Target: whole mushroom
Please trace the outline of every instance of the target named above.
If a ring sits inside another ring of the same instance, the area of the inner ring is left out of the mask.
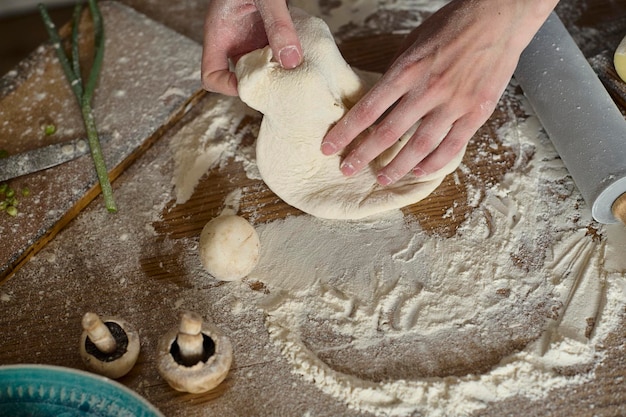
[[[79,349],[81,357],[87,369],[113,379],[119,378],[127,374],[136,363],[140,349],[140,343],[138,333],[127,321],[114,317],[106,317],[100,318],[96,313],[88,312],[83,316],[82,323],[83,331],[81,336]]]
[[[200,393],[208,391],[216,387],[226,378],[232,362],[232,347],[229,339],[216,327],[204,321],[199,314],[191,312],[183,312],[178,326],[167,333],[159,340],[158,353],[158,371],[171,387],[179,391],[193,393]]]

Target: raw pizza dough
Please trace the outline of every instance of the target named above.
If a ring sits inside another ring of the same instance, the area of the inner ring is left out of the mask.
[[[241,279],[248,275],[255,267],[259,261],[260,245],[259,237],[253,226],[244,218],[236,215],[224,214],[213,219],[206,224],[201,232],[199,244],[200,260],[205,269],[216,279],[224,281],[233,281]]]
[[[287,203],[316,217],[332,219],[357,219],[415,203],[429,195],[442,181],[445,176],[457,168],[465,151],[464,149],[440,171],[419,179],[410,174],[391,186],[383,187],[376,183],[376,173],[398,153],[414,129],[405,135],[398,143],[376,159],[366,168],[351,177],[344,177],[339,169],[341,155],[324,156],[320,149],[322,139],[328,131],[367,90],[373,83],[370,76],[361,78],[343,59],[325,22],[294,8],[291,13],[304,50],[304,62],[296,69],[284,70],[272,58],[272,50],[268,47],[251,52],[240,59],[235,69],[240,97],[244,102],[264,114],[256,144],[256,156],[258,168],[264,181],[270,189]]]

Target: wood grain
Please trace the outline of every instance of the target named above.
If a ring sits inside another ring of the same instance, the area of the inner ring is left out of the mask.
[[[151,401],[167,416],[178,417],[265,415],[363,416],[367,414],[348,408],[295,374],[268,338],[262,314],[236,314],[231,285],[208,279],[197,266],[189,264],[189,255],[204,224],[219,212],[228,192],[245,187],[241,213],[259,223],[301,213],[281,202],[261,181],[247,179],[239,162],[230,160],[224,167],[210,171],[202,178],[190,200],[184,205],[175,205],[168,184],[172,171],[168,142],[179,128],[198,115],[202,104],[209,96],[200,94],[197,105],[183,115],[177,124],[163,124],[165,133],[119,176],[113,186],[123,207],[117,217],[106,217],[98,199],[87,205],[40,253],[0,287],[0,299],[4,314],[0,318],[0,363],[44,363],[83,368],[77,353],[80,318],[86,309],[127,318],[140,329],[142,351],[135,369],[119,381]],[[504,146],[496,139],[499,126],[523,117],[517,90],[510,87],[491,119],[473,138],[463,164],[469,168],[448,176],[440,188],[426,200],[405,209],[406,214],[438,238],[452,235],[477,204],[467,193],[480,191],[498,183],[514,163],[523,166],[530,156]],[[235,347],[235,362],[227,379],[217,390],[201,395],[177,393],[159,377],[154,365],[157,341],[161,335],[175,325],[176,313],[183,308],[204,312],[231,336]],[[626,324],[623,320],[604,343],[603,360],[595,366],[589,383],[554,389],[539,400],[515,397],[491,405],[473,415],[485,417],[516,416],[626,416],[626,394],[623,383],[626,373],[624,350]],[[345,39],[340,47],[350,62],[365,69],[383,71],[402,38],[397,34]],[[161,0],[152,2],[134,2],[139,7],[150,8],[161,21],[201,28],[198,1],[187,4]],[[164,177],[164,190],[146,190],[143,181],[155,171]],[[602,12],[594,14],[592,6],[585,7],[586,21],[601,35]],[[80,172],[90,172],[87,158],[83,164],[75,167],[69,178],[80,182]],[[469,365],[459,361],[449,363],[449,371],[462,373]],[[243,119],[239,129],[247,132],[250,125],[258,125],[259,117]],[[245,282],[252,292],[268,292],[261,282]],[[616,5],[615,1],[599,0],[589,4]],[[155,207],[163,207],[156,220],[150,215]],[[519,258],[520,266],[533,261],[532,256]],[[488,358],[476,368],[487,369],[492,358]],[[150,228],[135,241],[131,236]],[[581,2],[562,1],[563,7]],[[57,189],[46,190],[54,195]]]
[[[114,137],[102,147],[109,170],[109,178],[113,181],[142,154],[202,96],[195,64],[200,55],[199,45],[115,2],[105,2],[101,4],[107,40],[103,67],[94,101],[94,111],[99,131]],[[50,144],[85,136],[78,106],[58,63],[50,44],[45,44],[34,52],[11,73],[0,79],[0,148],[15,154]],[[20,215],[12,218],[4,213],[0,214],[0,235],[4,243],[0,248],[0,282],[6,280],[45,245],[100,193],[90,156],[84,156],[57,167],[11,180],[8,184],[15,189],[30,188],[31,196],[20,200]],[[83,72],[87,72],[93,49],[91,20],[86,12],[81,21],[81,63]],[[54,124],[58,131],[52,135],[44,135],[43,126]],[[119,76],[117,71],[124,71],[125,76]]]

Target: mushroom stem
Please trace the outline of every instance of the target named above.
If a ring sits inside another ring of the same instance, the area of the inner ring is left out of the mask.
[[[109,329],[96,313],[88,312],[83,316],[82,322],[82,326],[92,343],[103,353],[111,353],[115,351],[117,347],[117,344]]]
[[[160,339],[158,347],[158,371],[171,387],[181,392],[198,393],[206,392],[216,387],[226,378],[233,360],[232,346],[229,339],[216,327],[203,319],[200,315],[190,312],[184,312],[181,316],[177,327],[171,329]]]
[[[179,325],[177,338],[176,341],[179,348],[180,356],[183,362],[189,366],[191,366],[201,361],[204,355],[204,337],[202,333],[202,324],[203,322],[201,316],[196,313],[190,312],[184,312],[181,316],[181,320]]]

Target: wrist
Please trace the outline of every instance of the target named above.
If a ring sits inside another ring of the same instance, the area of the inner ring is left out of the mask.
[[[483,0],[486,2],[485,7],[491,7],[498,11],[497,14],[503,14],[508,11],[512,11],[510,31],[512,35],[509,39],[510,47],[521,52],[529,43],[559,2],[559,0]]]

